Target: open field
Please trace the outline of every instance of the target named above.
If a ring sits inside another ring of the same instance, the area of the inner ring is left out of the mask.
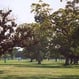
[[[38,65],[36,61],[35,63],[35,61],[31,63],[31,62],[28,61],[30,60],[24,60],[20,61],[16,60],[8,60],[7,63],[4,63],[1,59],[0,64],[0,79],[79,79],[79,65],[75,65],[65,66],[63,65],[63,61],[60,61],[56,62],[53,60],[47,61],[49,60],[44,60],[41,65]]]

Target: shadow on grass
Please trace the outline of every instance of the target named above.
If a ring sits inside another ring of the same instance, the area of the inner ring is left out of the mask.
[[[66,76],[61,76],[57,78],[56,77],[48,76],[36,76],[24,77],[12,76],[0,77],[0,79],[79,79],[79,76],[77,75],[68,75]]]
[[[39,64],[41,65],[33,63],[29,64],[9,64],[5,63],[7,64],[0,64],[2,66],[12,66],[19,67],[23,67],[36,68],[78,68],[79,70],[79,65],[69,65],[57,64],[56,65],[52,63],[53,64]]]
[[[61,77],[59,78],[61,79],[79,79],[79,75],[65,75]]]
[[[0,70],[0,74],[3,74],[5,72],[2,70]]]
[[[24,62],[20,61],[22,62],[10,62],[4,63],[0,63],[1,66],[12,66],[19,67],[23,67],[36,68],[78,68],[79,70],[79,65],[65,65],[61,62],[55,62],[45,63],[45,62],[41,64],[37,64],[37,62],[35,62],[23,61]]]
[[[79,65],[74,66],[68,65],[70,66],[61,65],[63,64],[59,65],[55,65],[51,64],[53,65],[47,64],[46,64],[36,65],[38,64],[34,65],[36,64],[30,65],[24,65],[20,64],[22,65],[16,65],[16,67],[24,67],[37,68],[79,68]]]

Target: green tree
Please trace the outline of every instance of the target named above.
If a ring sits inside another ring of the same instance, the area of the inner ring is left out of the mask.
[[[1,28],[0,33],[0,55],[10,52],[11,52],[14,45],[12,37],[12,35],[14,32],[14,27],[16,27],[15,21],[14,18],[10,17],[12,18],[9,17],[11,12],[12,12],[12,10],[4,11],[5,10],[0,10],[0,30]],[[6,60],[6,57],[5,58]]]
[[[34,17],[36,22],[38,23],[38,26],[36,26],[36,32],[35,30],[36,34],[35,32],[35,38],[38,38],[38,44],[36,46],[37,48],[35,49],[39,52],[37,52],[38,56],[37,59],[39,64],[41,64],[41,55],[43,55],[47,52],[48,52],[49,45],[49,41],[51,37],[52,31],[52,23],[50,19],[50,13],[51,9],[49,4],[45,3],[41,0],[38,1],[40,2],[36,3],[33,3],[32,6],[32,11],[35,15],[35,17]]]
[[[74,40],[76,39],[72,39],[72,37],[74,33],[74,32],[78,27],[79,29],[79,22],[78,24],[79,20],[79,10],[76,6],[75,8],[75,4],[73,7],[73,2],[69,1],[68,1],[65,9],[59,9],[59,10],[55,12],[51,15],[54,26],[53,26],[55,31],[54,34],[55,32],[54,40],[53,38],[53,42],[57,47],[58,45],[58,49],[59,48],[61,52],[64,56],[66,59],[65,65],[66,64],[70,64],[70,60],[72,63],[72,59],[77,60],[78,60],[76,56],[75,55],[76,52],[71,50],[72,47],[73,49],[73,45],[78,45],[76,41]],[[75,61],[74,62],[75,64]]]
[[[16,42],[16,46],[21,47],[27,47],[31,44],[32,36],[32,29],[30,25],[25,23],[26,24],[19,25],[16,30],[14,38],[16,39],[14,41]]]

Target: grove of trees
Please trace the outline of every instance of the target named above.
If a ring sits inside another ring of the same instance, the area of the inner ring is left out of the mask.
[[[48,59],[53,58],[57,59],[58,58],[62,58],[62,56],[65,60],[65,64],[67,65],[72,64],[78,64],[79,56],[79,36],[78,38],[79,30],[79,6],[76,6],[76,4],[79,4],[79,0],[77,0],[67,1],[65,8],[61,8],[58,10],[54,12],[51,12],[52,9],[51,9],[49,4],[45,3],[41,0],[38,1],[40,2],[36,3],[33,3],[31,6],[32,10],[30,11],[35,14],[34,15],[35,23],[26,23],[22,24],[17,27],[16,26],[14,19],[9,19],[8,15],[9,16],[11,12],[11,10],[10,10],[6,12],[2,10],[0,10],[0,55],[8,53],[12,54],[11,53],[14,47],[20,47],[24,48],[24,55],[29,58],[30,58],[32,63],[33,59],[37,59],[35,60],[39,63],[37,64],[41,64],[42,60],[46,58]],[[15,27],[17,28],[15,29],[14,29]],[[62,1],[64,0],[59,0]]]

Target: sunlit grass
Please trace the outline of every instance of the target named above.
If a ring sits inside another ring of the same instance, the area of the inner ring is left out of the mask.
[[[56,62],[53,60],[51,60],[47,61],[49,60],[44,60],[41,65],[38,65],[36,61],[32,62],[32,63],[28,61],[30,60],[20,60],[22,61],[14,60],[8,60],[7,63],[4,63],[1,59],[0,64],[0,79],[79,79],[79,65],[75,65],[65,66],[63,65],[64,61],[60,61]]]

